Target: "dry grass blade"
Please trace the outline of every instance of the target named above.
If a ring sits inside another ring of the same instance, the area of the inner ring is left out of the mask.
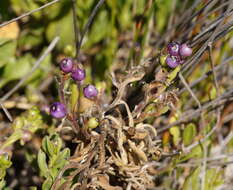
[[[32,69],[17,83],[17,85],[13,88],[0,99],[2,102],[8,99],[12,94],[18,90],[31,75],[39,66],[40,64],[48,55],[55,47],[58,41],[59,41],[59,37],[55,37],[48,47],[45,51],[33,65]]]
[[[0,28],[9,24],[13,22],[17,22],[16,21],[21,19],[32,14],[41,10],[48,7],[49,6],[50,6],[60,1],[61,0],[54,0],[38,8],[28,12],[22,15],[11,20],[5,22],[1,24],[0,23]]]

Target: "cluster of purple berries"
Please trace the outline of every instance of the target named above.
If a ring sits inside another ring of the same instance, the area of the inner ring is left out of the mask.
[[[192,54],[192,49],[186,44],[180,44],[176,42],[171,42],[173,43],[169,43],[167,47],[167,50],[169,54],[166,58],[166,62],[167,64],[170,68],[174,68],[178,66],[179,64],[183,64],[184,63],[184,59]]]
[[[74,81],[80,82],[84,80],[86,76],[86,74],[85,70],[79,67],[78,68],[78,64],[75,64],[72,58],[64,58],[60,63],[60,69],[63,73],[67,74],[71,73],[71,76]],[[50,107],[50,113],[53,117],[58,118],[62,118],[66,116],[67,112],[65,105],[59,102],[54,102]],[[94,85],[88,84],[83,89],[83,93],[85,97],[91,99],[95,98],[98,94],[98,91]]]

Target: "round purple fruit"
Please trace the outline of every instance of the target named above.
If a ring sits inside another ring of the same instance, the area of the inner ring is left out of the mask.
[[[175,42],[172,42],[168,44],[167,47],[168,53],[172,56],[178,56],[179,54],[180,45],[179,44]]]
[[[53,103],[50,107],[50,114],[55,118],[62,118],[66,116],[67,112],[64,104],[63,104],[59,102],[57,102]]]
[[[97,96],[98,95],[98,91],[95,86],[89,84],[89,85],[86,86],[83,91],[85,97],[88,98],[93,98]]]
[[[191,56],[192,54],[192,49],[186,44],[182,44],[180,47],[179,52],[180,56],[185,57]]]
[[[73,79],[73,80],[77,81],[81,81],[85,79],[86,74],[84,69],[77,68],[73,70],[71,76]]]
[[[60,69],[65,73],[70,73],[72,70],[74,64],[72,59],[70,58],[65,58],[61,60],[60,65]]]
[[[180,60],[179,57],[171,56],[167,56],[166,61],[167,65],[171,68],[175,68],[176,67],[180,64]]]

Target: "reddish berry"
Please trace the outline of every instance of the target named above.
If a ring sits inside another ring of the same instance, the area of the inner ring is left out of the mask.
[[[65,73],[70,73],[72,70],[74,64],[72,59],[70,58],[64,58],[60,63],[60,69]]]
[[[170,43],[169,43],[167,47],[168,53],[172,56],[178,56],[179,54],[180,45],[178,43],[174,42]]]
[[[84,89],[83,92],[85,97],[88,98],[93,98],[97,96],[98,95],[98,91],[95,86],[91,85],[87,85]]]
[[[180,56],[185,57],[191,56],[192,54],[192,49],[186,44],[182,44],[180,47],[179,52]]]
[[[53,103],[50,107],[50,113],[53,117],[58,118],[62,118],[66,116],[67,112],[64,104],[63,104],[59,102],[57,102]]]
[[[77,81],[81,81],[84,80],[86,75],[85,70],[78,68],[77,68],[73,70],[71,75],[73,79],[73,80]]]

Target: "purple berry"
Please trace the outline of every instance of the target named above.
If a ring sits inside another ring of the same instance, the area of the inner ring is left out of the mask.
[[[50,113],[53,117],[58,118],[62,118],[66,116],[67,112],[64,104],[63,104],[59,102],[57,102],[53,103],[50,107]]]
[[[84,89],[83,92],[85,97],[88,98],[93,98],[97,96],[98,95],[98,91],[95,86],[91,85],[87,85]]]
[[[188,57],[188,56],[192,55],[192,49],[186,44],[182,44],[180,47],[180,48],[179,52],[180,56],[184,57]]]
[[[178,43],[174,42],[170,43],[167,45],[167,47],[168,53],[172,56],[178,56],[179,54],[180,45]]]
[[[179,57],[171,56],[167,56],[166,61],[167,65],[171,68],[175,68],[176,67],[180,64],[180,60]]]
[[[60,69],[65,73],[70,73],[72,70],[74,63],[73,65],[73,60],[70,58],[64,58],[60,63]]]
[[[73,79],[73,80],[77,81],[81,81],[84,80],[86,75],[85,70],[78,68],[77,68],[73,70],[71,75]]]

